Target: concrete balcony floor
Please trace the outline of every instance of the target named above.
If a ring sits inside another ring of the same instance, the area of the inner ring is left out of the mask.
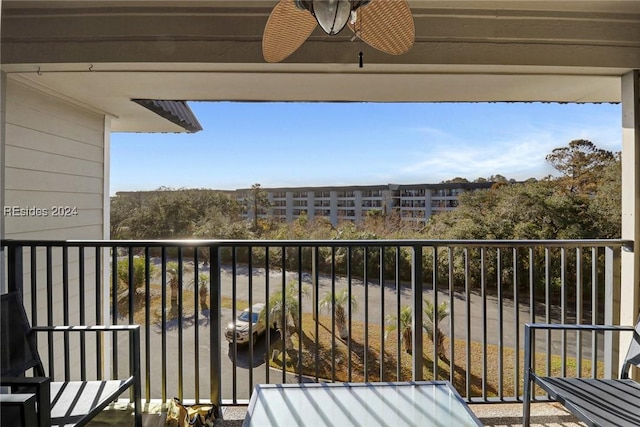
[[[522,425],[522,404],[472,404],[470,407],[484,425],[488,427],[516,427]],[[532,410],[531,427],[584,427],[583,423],[577,421],[576,418],[560,405],[553,403],[537,403],[532,405]],[[225,426],[236,427],[240,427],[243,419],[246,413],[246,407],[227,407],[224,411]]]
[[[522,404],[473,404],[469,406],[486,427],[517,427],[522,425]],[[561,405],[554,403],[534,403],[532,407],[531,427],[584,427],[583,423],[579,422],[565,409]],[[124,427],[133,426],[130,409],[110,409],[105,411],[88,424],[89,427],[109,427],[120,426]],[[223,407],[223,415],[224,419],[223,426],[228,427],[240,427],[245,416],[247,408],[246,406]],[[151,413],[144,415],[144,427],[162,427],[166,426],[164,414]],[[152,408],[150,412],[155,412]]]

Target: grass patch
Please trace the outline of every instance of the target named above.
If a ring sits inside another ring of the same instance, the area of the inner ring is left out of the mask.
[[[222,296],[221,299],[221,306],[222,308],[231,309],[233,308],[233,299],[229,297]],[[242,311],[247,308],[249,307],[248,302],[243,300],[236,300],[236,310],[238,311]]]
[[[160,323],[162,318],[162,295],[153,295],[149,300],[149,309],[150,321],[153,323]],[[191,290],[182,290],[182,317],[185,318],[193,317],[195,312],[194,292]],[[142,325],[146,323],[145,314],[145,306],[144,299],[141,297],[137,303],[137,308],[134,314],[134,322]],[[168,291],[166,296],[167,314],[167,320],[174,320],[178,318],[177,312],[172,312],[170,308],[170,295]],[[221,299],[221,308],[233,309],[233,298],[223,296]],[[236,310],[240,312],[248,307],[248,302],[243,300],[236,300]],[[127,301],[120,305],[119,312],[123,318],[128,318]],[[202,310],[198,298],[198,311]]]
[[[347,343],[331,333],[331,319],[327,316],[319,316],[318,337],[317,341],[315,323],[310,313],[303,313],[302,328],[302,375],[337,381],[406,381],[412,379],[412,356],[402,349],[398,367],[397,354],[398,345],[396,332],[390,334],[386,340],[381,339],[380,325],[368,325],[367,373],[365,379],[365,329],[363,323],[353,322],[352,327],[351,353]],[[523,350],[518,353],[518,378],[515,378],[515,350],[503,347],[501,354],[499,346],[454,340],[454,361],[439,360],[436,366],[433,361],[433,344],[425,337],[423,344],[423,379],[428,380],[449,380],[462,395],[470,397],[483,396],[484,391],[488,397],[515,396],[517,386],[519,396],[523,390]],[[295,333],[292,338],[293,348],[270,362],[271,366],[281,369],[284,357],[286,371],[299,374],[300,369],[298,361],[299,337]],[[552,355],[550,367],[551,375],[560,375],[562,368],[561,356]],[[536,371],[546,372],[546,354],[538,353],[535,358]],[[567,357],[565,367],[567,377],[576,375],[576,360]],[[582,360],[582,375],[590,376],[592,363],[588,360]],[[282,340],[274,341],[268,355],[275,349],[282,351]],[[603,376],[603,363],[598,364],[598,376]],[[451,342],[445,338],[445,344],[448,353]],[[467,364],[469,368],[469,380],[467,385]],[[467,346],[470,356],[467,362]],[[381,351],[381,341],[385,344]],[[500,368],[500,360],[502,364],[502,375]]]

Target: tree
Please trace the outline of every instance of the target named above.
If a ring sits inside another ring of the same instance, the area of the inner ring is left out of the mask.
[[[198,282],[195,287],[198,290],[200,306],[202,311],[208,310],[208,288],[210,280],[209,274],[205,273],[200,273],[198,278]]]
[[[130,278],[129,258],[118,261],[117,268],[117,276],[120,290],[116,296],[118,303],[118,309],[121,315],[128,313],[129,290],[133,288],[132,296],[135,307],[139,307],[145,299],[145,295],[143,287],[145,283],[146,271],[145,259],[134,255],[133,260],[133,276]],[[153,275],[155,268],[153,264],[149,264],[149,277]]]
[[[110,237],[113,239],[130,239],[130,227],[129,220],[132,214],[140,205],[138,198],[121,195],[117,195],[110,198]]]
[[[558,192],[557,184],[552,181],[531,181],[531,182],[503,185],[487,190],[466,192],[460,195],[458,208],[454,211],[443,213],[432,218],[425,228],[425,237],[431,239],[455,239],[466,240],[501,239],[505,240],[538,239],[567,239],[598,238],[599,233],[593,219],[588,213],[590,198],[584,198]]]
[[[596,191],[597,176],[605,167],[616,162],[616,156],[612,152],[602,149],[597,148],[591,141],[580,139],[571,141],[567,147],[562,147],[553,149],[552,153],[546,156],[546,160],[558,171],[563,175],[559,182],[565,185],[568,192],[571,193],[589,195]]]
[[[500,174],[495,174],[497,175],[491,175],[488,179],[489,182],[500,183],[506,183],[510,182],[507,178]]]
[[[301,326],[299,314],[300,305],[299,296],[299,292],[302,292],[302,297],[309,296],[309,288],[300,284],[296,281],[291,281],[286,286],[284,290],[280,289],[269,296],[269,318],[271,323],[275,325],[285,343],[285,348],[291,348],[291,337],[299,331]],[[266,306],[260,313],[260,320],[266,322]]]
[[[444,184],[449,183],[467,183],[469,182],[468,179],[460,177],[455,177],[455,178],[447,180],[442,181],[440,182]]]
[[[395,315],[387,315],[386,317],[387,325],[385,329],[385,338],[399,327],[400,329],[402,339],[402,343],[407,353],[412,354],[412,320],[413,318],[411,306],[403,306],[401,309],[399,318]]]
[[[266,214],[266,211],[269,206],[268,193],[263,189],[259,183],[256,183],[252,185],[247,197],[245,200],[245,207],[247,211],[250,211],[253,219],[253,231],[256,232],[259,230],[258,219],[260,214]]]
[[[391,314],[386,316],[387,325],[385,334],[385,338],[399,327],[401,332],[402,342],[406,352],[412,355],[412,323],[413,319],[412,308],[409,306],[403,306],[400,311],[399,321],[397,316]],[[424,299],[424,304],[423,311],[425,315],[425,319],[423,326],[429,338],[437,348],[437,354],[441,359],[446,360],[446,354],[444,346],[444,334],[438,330],[438,336],[434,338],[434,306],[432,301]],[[438,323],[444,319],[449,315],[448,303],[444,302],[438,305],[438,310],[435,311],[436,323]]]
[[[589,215],[592,219],[597,234],[593,233],[599,238],[608,239],[615,239],[621,237],[621,167],[620,156],[618,152],[616,162],[605,167],[599,175],[598,186],[598,190],[589,200]]]
[[[204,189],[182,189],[174,190],[166,188],[162,188],[155,191],[130,193],[120,193],[111,199],[111,234],[114,239],[155,239],[190,238],[199,233],[197,237],[208,238],[218,238],[215,233],[222,233],[233,234],[226,230],[232,227],[228,224],[240,223],[241,206],[234,197],[214,190]],[[227,238],[226,234],[219,238]]]
[[[170,317],[175,317],[178,313],[178,296],[180,273],[180,267],[179,262],[171,261],[166,264],[166,271],[169,277],[168,282],[170,289]],[[186,270],[190,270],[187,266],[183,265],[182,268],[183,274]]]
[[[250,227],[246,222],[242,222],[239,215],[240,209],[225,209],[219,206],[213,206],[200,218],[198,218],[193,235],[193,237],[205,239],[249,239],[253,236]]]
[[[127,258],[118,262],[117,271],[118,279],[122,285],[129,289],[129,286],[133,286],[133,289],[137,292],[145,283],[145,259],[140,257],[135,256],[133,259],[133,277],[129,278],[129,259]],[[151,263],[149,266],[149,275],[153,274],[154,267]]]
[[[337,292],[335,295],[330,292],[325,293],[324,297],[319,301],[320,309],[332,314],[333,307],[335,307],[335,317],[336,325],[339,330],[340,338],[344,340],[348,339],[347,317],[346,313],[349,300],[349,294],[347,288],[343,288],[342,290]],[[357,310],[357,301],[354,295],[351,295],[351,299],[350,304],[353,311]]]
[[[438,305],[437,310],[434,310],[434,305],[432,301],[425,299],[424,302],[423,311],[425,315],[423,326],[429,338],[437,349],[437,354],[440,359],[446,361],[447,359],[444,344],[444,340],[445,336],[439,328],[437,331],[437,336],[434,336],[434,325],[437,325],[449,315],[449,307],[447,302],[444,302]]]

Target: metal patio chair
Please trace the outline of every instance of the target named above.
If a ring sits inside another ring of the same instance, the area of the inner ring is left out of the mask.
[[[528,427],[530,423],[530,407],[532,390],[536,384],[549,394],[550,398],[560,403],[589,427],[612,427],[640,427],[640,383],[628,378],[631,365],[640,366],[640,317],[635,327],[629,326],[557,324],[525,324],[525,369],[523,403],[523,426]],[[535,330],[633,331],[633,337],[622,367],[619,379],[576,378],[566,377],[546,377],[535,373],[532,363],[532,353],[535,349]]]
[[[27,393],[36,395],[37,423],[39,427],[58,426],[83,426],[126,391],[133,390],[134,410],[134,422],[136,427],[142,427],[141,404],[140,355],[140,325],[90,326],[55,326],[31,327],[28,320],[21,296],[17,291],[1,295],[0,314],[1,318],[0,357],[0,386],[7,387],[14,393]],[[61,382],[57,382],[46,376],[36,343],[36,333],[42,331],[57,333],[96,333],[118,331],[129,334],[129,368],[130,374],[127,378],[111,380],[71,381],[67,378]],[[24,376],[28,371],[35,376]]]

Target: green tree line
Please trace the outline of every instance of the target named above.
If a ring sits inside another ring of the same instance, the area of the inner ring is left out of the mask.
[[[396,212],[371,211],[360,223],[345,221],[334,226],[325,218],[310,219],[303,215],[289,224],[254,215],[241,220],[242,212],[264,212],[268,209],[266,194],[259,184],[254,184],[242,204],[232,194],[210,190],[182,189],[178,190],[164,189],[147,193],[129,193],[112,198],[111,207],[112,216],[111,229],[113,239],[176,239],[195,238],[206,239],[373,240],[385,239],[484,240],[575,239],[619,238],[621,234],[621,183],[620,154],[601,149],[589,140],[573,140],[565,147],[555,148],[545,159],[556,170],[558,175],[518,182],[499,175],[475,180],[496,182],[491,189],[465,192],[459,196],[459,204],[456,210],[435,215],[418,228],[411,221],[403,221]],[[410,279],[412,254],[409,248],[394,249],[325,247],[318,250],[320,271],[346,274],[348,267],[352,275],[379,277],[381,269],[385,279],[395,277],[397,259],[402,280]],[[467,267],[476,287],[484,267],[487,280],[495,284],[500,273],[504,289],[513,289],[519,283],[510,283],[512,268],[490,264],[483,267],[480,262],[480,254],[472,253],[469,258],[475,260],[466,267],[462,252],[455,249],[451,256],[453,270],[449,266],[449,252],[426,253],[423,259],[424,281],[431,281],[435,270],[445,285],[451,270],[457,283],[462,283]],[[312,253],[311,248],[286,248],[284,254],[279,248],[269,251],[269,262],[275,267],[283,266],[297,270],[299,258],[303,269],[311,269]],[[265,250],[257,248],[249,254],[246,249],[238,249],[235,258],[237,262],[247,262],[250,255],[255,266],[265,262]],[[545,266],[543,249],[531,260],[522,256],[522,271],[528,271],[531,261],[536,272],[542,277]],[[512,266],[513,251],[505,251],[501,258],[504,266]],[[568,271],[575,271],[576,254],[566,256]],[[223,250],[223,261],[231,260],[231,251]],[[557,271],[560,257],[553,257],[555,264],[550,267]],[[494,249],[485,255],[489,260],[495,257]],[[451,182],[465,182],[464,178],[454,178]]]

